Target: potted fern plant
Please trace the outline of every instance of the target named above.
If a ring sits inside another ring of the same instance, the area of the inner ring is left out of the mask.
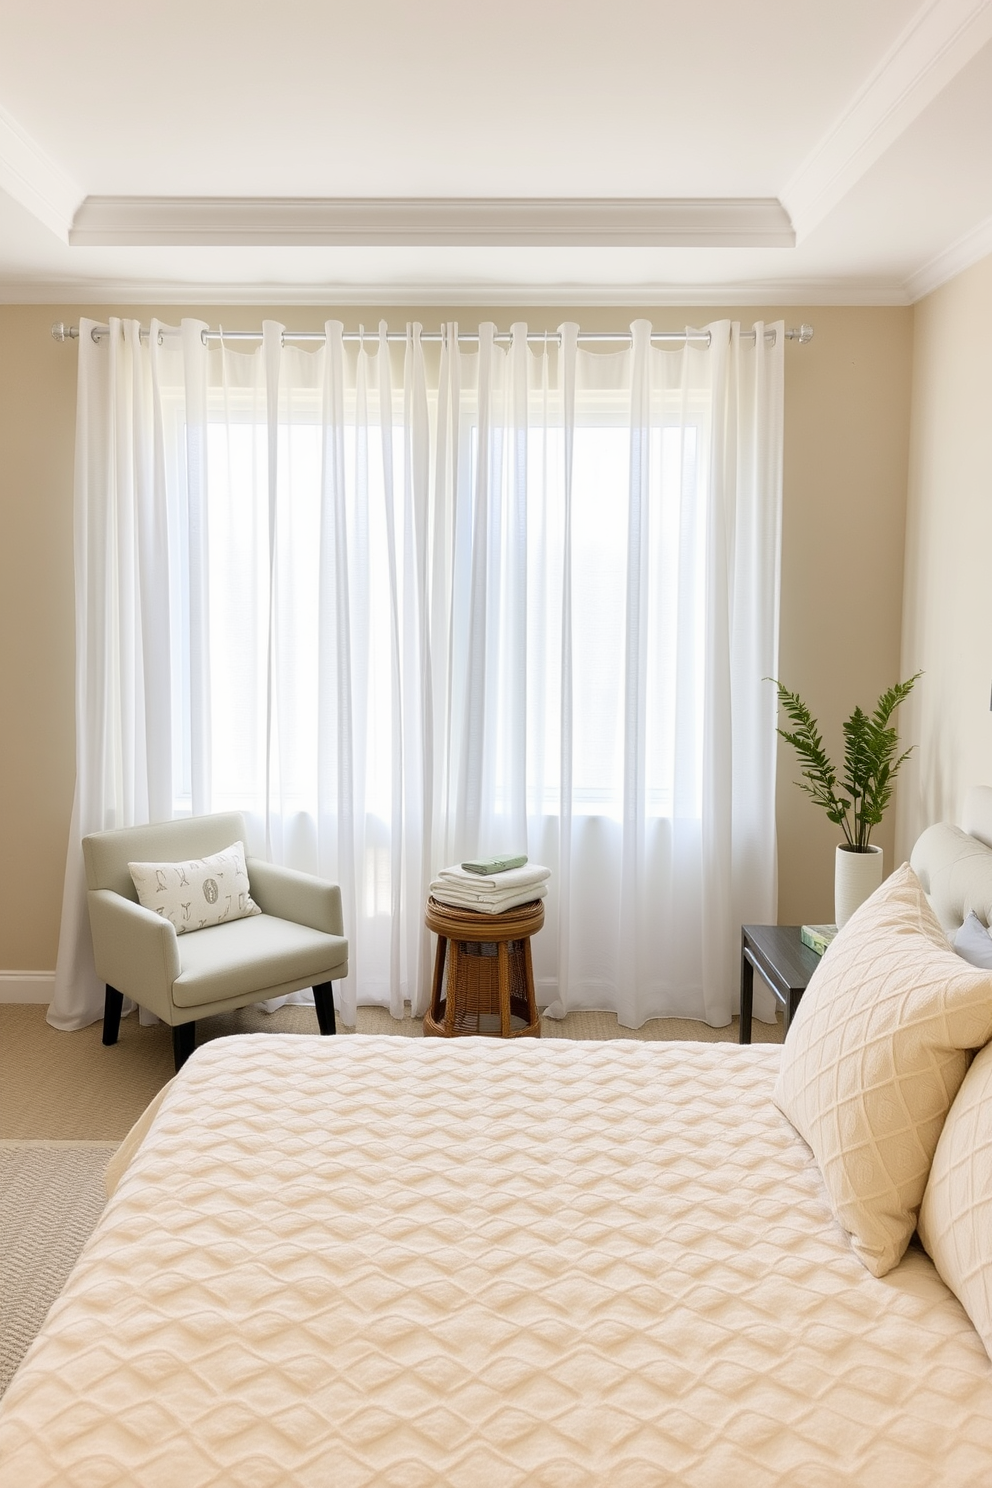
[[[780,705],[793,727],[777,729],[778,734],[795,748],[802,766],[802,779],[796,782],[826,813],[830,821],[841,827],[845,840],[837,846],[835,862],[835,919],[839,928],[883,880],[882,849],[869,841],[873,828],[880,823],[891,798],[895,777],[913,748],[898,754],[898,732],[891,722],[894,711],[910,693],[920,673],[885,690],[870,715],[858,706],[843,725],[844,755],[840,776],[826,753],[817,721],[801,698],[774,678]]]

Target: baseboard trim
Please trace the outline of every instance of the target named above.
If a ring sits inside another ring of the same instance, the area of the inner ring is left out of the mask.
[[[55,976],[54,972],[40,971],[0,971],[0,1004],[49,1004],[53,997]]]

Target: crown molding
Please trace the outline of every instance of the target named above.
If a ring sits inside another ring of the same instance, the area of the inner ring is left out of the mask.
[[[89,197],[78,207],[69,236],[71,246],[691,246],[794,247],[793,227],[780,202],[773,198],[651,199],[347,198]]]
[[[25,208],[64,243],[68,243],[73,216],[83,196],[82,190],[41,148],[4,109],[0,106],[0,188]]]
[[[909,302],[905,286],[897,281],[851,280],[742,281],[720,284],[626,284],[622,286],[578,283],[560,285],[484,282],[439,285],[435,283],[329,283],[285,285],[111,281],[19,280],[0,283],[0,304],[46,305],[61,313],[74,312],[78,307],[194,305],[245,307],[261,306],[360,307],[507,307],[699,307],[758,306],[803,308],[817,305],[856,306],[906,306]]]
[[[781,197],[801,241],[838,203],[932,101],[992,37],[992,0],[931,0],[918,11],[836,121],[811,152],[784,188]]]
[[[905,281],[904,287],[909,303],[915,303],[985,257],[992,253],[992,217],[988,217],[926,263]]]

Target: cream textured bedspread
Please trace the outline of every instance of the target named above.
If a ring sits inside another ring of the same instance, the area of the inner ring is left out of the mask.
[[[881,1488],[992,1484],[992,1366],[959,1305],[918,1250],[881,1281],[869,1275],[832,1219],[811,1154],[770,1101],[779,1050],[714,1044],[243,1036],[200,1049],[175,1082],[0,1409],[0,1482],[11,1487],[222,1484],[240,1487],[462,1484],[467,1488],[677,1485],[681,1488]]]

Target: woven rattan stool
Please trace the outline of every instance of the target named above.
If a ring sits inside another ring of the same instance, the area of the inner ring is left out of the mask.
[[[426,909],[426,925],[438,935],[430,1009],[424,1019],[424,1035],[447,1036],[486,1034],[503,1037],[540,1036],[540,1023],[535,1000],[530,939],[544,924],[544,905],[540,899],[497,914],[454,908],[429,898]]]

